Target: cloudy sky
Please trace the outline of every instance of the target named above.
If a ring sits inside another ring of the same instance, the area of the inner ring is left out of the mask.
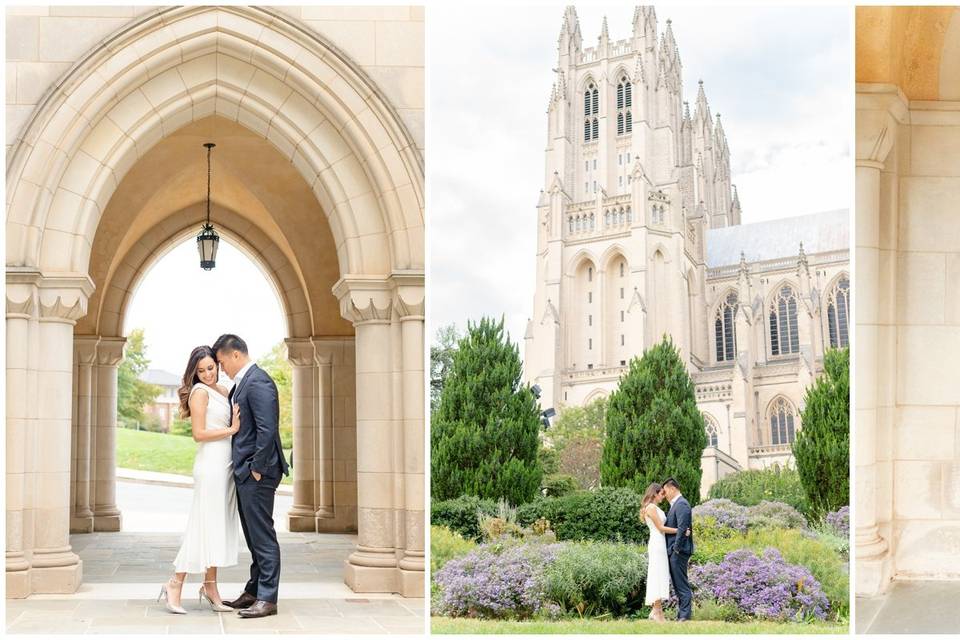
[[[191,238],[174,248],[152,267],[137,289],[125,319],[125,331],[143,327],[151,367],[166,370],[179,376],[183,374],[191,350],[198,345],[211,345],[221,333],[235,333],[246,341],[254,359],[269,352],[275,344],[286,337],[285,322],[279,301],[267,279],[254,263],[225,239],[221,237],[216,268],[208,272],[200,268],[195,239]]]
[[[485,7],[435,4],[428,16],[429,106],[428,162],[431,335],[441,326],[454,322],[462,331],[468,319],[504,315],[512,338],[521,342],[532,307],[536,242],[535,207],[543,181],[547,99],[554,75],[557,41],[563,15],[563,6]],[[852,126],[852,79],[849,7],[727,7],[670,5],[656,8],[661,31],[671,17],[683,64],[684,99],[694,102],[698,79],[702,79],[713,114],[721,113],[731,152],[732,174],[743,206],[743,223],[850,207],[853,169],[848,152]],[[595,46],[605,14],[612,41],[631,37],[632,5],[577,7],[585,46]]]

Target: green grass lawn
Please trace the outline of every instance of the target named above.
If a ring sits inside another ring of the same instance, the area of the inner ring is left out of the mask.
[[[191,476],[197,444],[191,437],[121,428],[117,428],[117,466],[123,468],[177,474]],[[283,477],[283,484],[292,484],[291,476]],[[290,450],[285,450],[284,454],[290,462]]]
[[[505,621],[435,617],[431,618],[431,633],[436,634],[652,634],[838,634],[848,635],[848,626],[832,623],[819,623],[811,624],[764,622],[756,621],[737,623],[714,621],[693,621],[686,623],[669,622],[660,624],[647,620],[619,619],[611,620],[585,619],[567,619],[556,621]]]

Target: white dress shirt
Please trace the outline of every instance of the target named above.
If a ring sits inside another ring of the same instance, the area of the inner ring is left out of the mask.
[[[679,498],[682,497],[682,494],[678,493],[673,499],[669,501],[670,506],[672,507]]]

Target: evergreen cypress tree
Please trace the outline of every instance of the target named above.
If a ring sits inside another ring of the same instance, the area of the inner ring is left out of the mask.
[[[793,446],[798,472],[810,505],[810,512],[813,517],[822,517],[828,512],[849,504],[849,349],[827,351],[824,357],[824,373],[806,392],[805,407],[801,413],[802,425]]]
[[[484,317],[478,324],[469,323],[466,335],[460,340],[436,407],[431,416],[431,500],[438,501],[468,495],[494,499],[505,499],[515,506],[530,501],[537,495],[543,473],[538,454],[540,419],[539,405],[529,387],[521,384],[521,363],[517,347],[505,336],[503,318],[498,322]]]
[[[641,494],[651,482],[661,483],[669,477],[675,478],[688,501],[693,505],[699,503],[701,475],[701,455],[707,444],[703,418],[696,404],[694,387],[680,356],[669,337],[665,336],[663,341],[644,352],[643,357],[632,359],[627,373],[621,378],[618,388],[610,397],[606,414],[606,435],[601,466],[601,481],[605,486],[630,487]]]

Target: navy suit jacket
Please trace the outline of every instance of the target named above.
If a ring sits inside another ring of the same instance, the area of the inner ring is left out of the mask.
[[[674,534],[665,534],[668,555],[675,553],[690,557],[694,551],[692,523],[692,510],[685,498],[681,495],[670,508],[666,520],[666,526],[676,528],[678,532]],[[684,535],[688,528],[691,532],[690,536]]]
[[[279,431],[279,405],[277,388],[272,378],[254,363],[230,392],[229,401],[240,406],[240,429],[232,438],[232,454],[235,480],[242,484],[255,470],[263,477],[279,480],[280,476],[289,474],[289,467],[283,455]]]

